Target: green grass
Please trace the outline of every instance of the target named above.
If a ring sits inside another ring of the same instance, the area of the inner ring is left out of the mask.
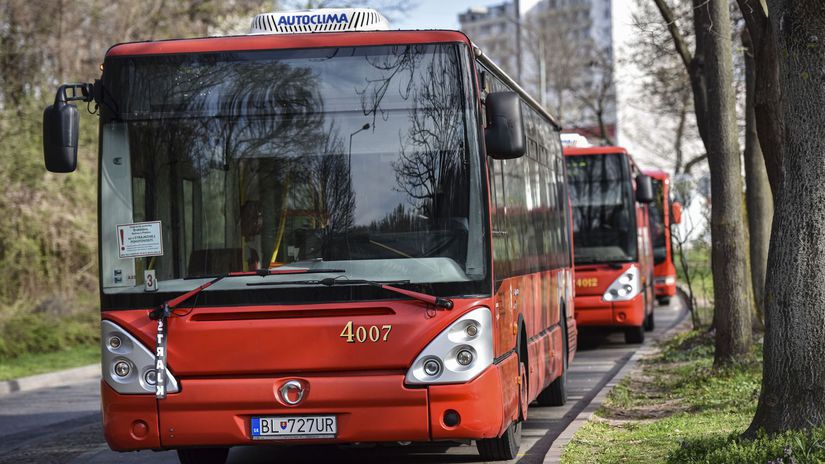
[[[47,312],[35,312],[20,308],[12,312],[10,316],[0,322],[0,364],[5,364],[21,356],[28,354],[40,354],[64,351],[71,348],[85,346],[96,346],[99,339],[99,312],[94,310],[87,310],[63,314]]]
[[[580,429],[566,448],[561,462],[566,464],[597,463],[759,463],[791,464],[825,463],[825,428],[806,432],[791,433],[771,438],[762,436],[755,440],[746,440],[739,438],[750,423],[755,411],[761,380],[761,346],[755,347],[752,357],[735,366],[723,369],[713,369],[713,339],[707,332],[694,331],[677,336],[663,345],[661,353],[652,359],[640,361],[640,368],[614,388],[593,419]]]
[[[696,246],[684,252],[688,265],[688,272],[695,297],[706,304],[713,301],[713,279],[710,255],[710,248],[706,246]],[[682,285],[687,285],[687,279],[682,267],[681,259],[677,251],[674,251],[674,264],[677,270],[677,279]]]
[[[96,363],[100,361],[100,348],[98,344],[79,346],[60,351],[48,353],[26,354],[21,355],[12,360],[6,360],[0,363],[0,380],[7,380],[64,369]]]

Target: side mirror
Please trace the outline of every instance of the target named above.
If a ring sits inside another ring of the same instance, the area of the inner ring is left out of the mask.
[[[526,151],[526,140],[519,96],[514,92],[496,92],[486,95],[486,114],[488,126],[485,133],[485,138],[487,154],[495,159],[514,159],[523,156]]]
[[[636,198],[637,202],[647,204],[652,203],[654,199],[652,184],[650,176],[640,174],[636,178]]]
[[[59,87],[56,95],[54,104],[46,108],[43,115],[43,144],[45,165],[48,171],[59,173],[73,172],[76,168],[79,125],[79,114],[76,106],[67,102],[76,100],[91,101],[92,97],[92,84],[64,84]]]
[[[671,209],[673,221],[674,224],[680,224],[682,220],[682,204],[679,202],[672,202]]]

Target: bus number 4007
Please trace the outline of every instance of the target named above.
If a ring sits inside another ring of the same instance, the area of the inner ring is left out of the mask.
[[[383,325],[379,327],[375,325],[367,326],[357,326],[353,324],[353,321],[348,321],[339,336],[345,339],[347,343],[364,343],[368,341],[372,342],[387,341],[392,327],[391,325]]]

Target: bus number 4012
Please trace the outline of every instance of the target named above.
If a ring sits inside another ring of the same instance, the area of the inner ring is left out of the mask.
[[[358,326],[354,325],[353,321],[348,321],[340,334],[340,337],[345,338],[347,343],[364,343],[368,341],[372,342],[387,341],[392,327],[391,325],[383,325],[379,327],[375,325],[367,326]]]

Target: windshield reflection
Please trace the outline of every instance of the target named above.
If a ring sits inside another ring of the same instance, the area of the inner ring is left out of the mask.
[[[362,279],[422,282],[464,282],[485,277],[485,248],[478,245],[483,234],[480,208],[469,207],[480,195],[478,160],[468,152],[468,100],[459,50],[457,45],[408,45],[398,46],[136,57],[106,61],[102,167],[113,179],[117,164],[128,158],[128,182],[111,182],[102,190],[101,240],[104,287],[140,286],[144,269],[155,270],[159,281],[197,277],[229,272],[336,261]],[[134,281],[117,285],[107,271],[122,265],[107,229],[115,224],[160,220],[165,243],[163,256],[134,259]]]
[[[634,203],[626,159],[620,154],[571,156],[566,157],[570,193],[573,206],[575,264],[630,261],[636,258],[636,227]]]

